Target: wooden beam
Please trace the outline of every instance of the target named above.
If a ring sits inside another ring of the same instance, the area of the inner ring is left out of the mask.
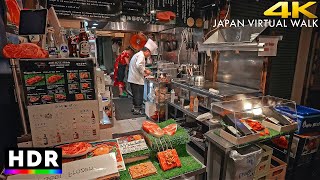
[[[306,75],[308,74],[306,71],[308,63],[309,51],[311,43],[313,28],[309,28],[303,27],[301,31],[297,59],[294,78],[292,89],[291,99],[295,101],[298,104],[302,103],[301,102],[302,96],[305,83]],[[316,11],[317,6],[313,6],[309,8],[309,11],[315,15]],[[308,17],[304,17],[305,20]]]

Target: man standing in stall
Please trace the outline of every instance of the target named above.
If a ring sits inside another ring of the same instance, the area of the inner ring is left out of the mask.
[[[150,75],[151,71],[145,68],[146,60],[146,58],[150,57],[152,52],[156,50],[158,47],[156,43],[150,39],[149,38],[147,42],[144,47],[144,48],[133,56],[130,62],[129,67],[128,82],[130,83],[131,89],[133,96],[133,107],[132,111],[134,115],[143,115],[144,113],[143,109],[142,108],[143,103],[144,83],[144,77]]]

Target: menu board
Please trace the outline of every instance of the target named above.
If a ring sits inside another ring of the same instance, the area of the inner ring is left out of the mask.
[[[48,147],[71,142],[93,140],[99,139],[100,134],[99,129],[98,100],[89,100],[91,101],[67,102],[63,103],[49,104],[38,106],[28,106],[28,113],[30,125],[33,144],[34,147]]]
[[[148,15],[152,10],[157,10],[157,13],[161,13],[161,11],[170,11],[175,14],[175,18],[171,16],[171,20],[166,23],[174,23],[181,26],[186,26],[188,21],[194,22],[189,25],[191,27],[195,26],[195,24],[196,20],[200,19],[200,13],[199,9],[197,12],[196,8],[197,4],[196,5],[196,0],[178,0],[180,1],[172,0],[147,0],[147,5],[146,10]]]
[[[26,101],[27,106],[35,105],[48,104],[63,102],[77,101],[84,100],[92,100],[96,99],[95,95],[94,64],[92,59],[87,59],[85,60],[20,60],[20,69],[21,69],[23,85]]]
[[[48,0],[48,7],[49,7],[53,6],[58,16],[68,17],[72,18],[73,17],[84,17],[96,19],[109,19],[115,17],[120,11],[120,1],[118,0]]]

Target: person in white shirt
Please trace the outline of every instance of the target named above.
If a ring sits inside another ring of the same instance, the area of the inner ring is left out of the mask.
[[[143,114],[144,114],[144,112],[142,108],[143,103],[144,83],[144,77],[150,75],[151,71],[145,68],[146,60],[144,60],[152,55],[150,54],[158,48],[157,44],[150,39],[149,38],[143,49],[137,53],[131,58],[129,66],[128,83],[129,81],[133,97],[133,107],[132,111],[134,115]]]

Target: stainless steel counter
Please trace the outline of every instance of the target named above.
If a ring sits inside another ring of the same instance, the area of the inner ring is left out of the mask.
[[[173,79],[172,82],[173,85],[179,86],[193,92],[201,94],[207,96],[216,101],[219,101],[226,100],[231,97],[243,95],[247,95],[258,96],[262,94],[259,90],[242,87],[220,82],[214,82],[206,81],[203,87],[196,87],[198,86],[191,85],[187,82],[180,79]],[[209,88],[210,90],[211,88],[220,91],[218,92],[220,93],[216,94],[209,92]]]

